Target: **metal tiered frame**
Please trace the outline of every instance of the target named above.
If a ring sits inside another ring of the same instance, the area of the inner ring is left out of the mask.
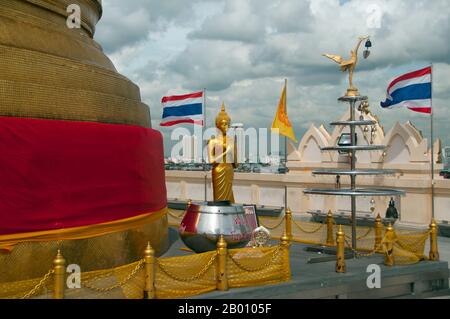
[[[349,97],[345,96],[338,99],[341,102],[349,102],[350,106],[350,121],[339,121],[330,123],[331,125],[340,126],[350,126],[351,146],[337,146],[320,148],[323,151],[346,151],[350,153],[350,170],[330,169],[313,171],[313,175],[350,175],[351,185],[350,189],[308,189],[304,190],[304,194],[319,195],[351,196],[352,234],[352,247],[355,251],[357,247],[356,225],[357,227],[356,214],[356,197],[361,196],[400,196],[405,194],[403,190],[368,188],[356,188],[356,177],[359,175],[391,175],[396,172],[392,170],[356,170],[356,151],[364,151],[383,150],[387,147],[383,145],[356,145],[355,135],[355,131],[356,126],[365,125],[374,125],[377,121],[369,120],[355,120],[356,108],[356,102],[363,101],[367,101],[369,97],[363,96]]]

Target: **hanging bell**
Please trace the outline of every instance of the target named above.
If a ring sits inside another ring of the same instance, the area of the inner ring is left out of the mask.
[[[394,219],[398,219],[398,212],[395,206],[395,202],[394,201],[392,197],[389,203],[389,206],[386,212],[386,218]]]
[[[368,39],[365,44],[366,49],[363,53],[364,58],[367,59],[370,55],[370,49],[372,46],[372,42]]]

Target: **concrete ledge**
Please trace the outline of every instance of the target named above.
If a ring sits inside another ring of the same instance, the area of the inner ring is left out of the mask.
[[[338,274],[334,272],[334,262],[328,262],[320,264],[314,264],[312,268],[305,265],[300,266],[294,252],[291,262],[293,269],[293,277],[290,282],[278,285],[265,286],[237,289],[233,289],[226,292],[214,292],[194,298],[250,299],[252,298],[269,299],[348,299],[409,298],[428,298],[449,293],[448,279],[450,275],[447,262],[423,262],[415,265],[388,267],[382,266],[382,256],[370,257],[347,261],[347,274]],[[365,270],[370,263],[379,264],[382,272],[380,289],[369,289],[365,283],[369,274]]]

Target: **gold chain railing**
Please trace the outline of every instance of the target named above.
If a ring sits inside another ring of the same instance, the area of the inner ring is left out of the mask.
[[[157,265],[160,270],[169,277],[177,281],[184,282],[191,282],[200,278],[209,270],[214,263],[217,257],[217,253],[215,253],[210,259],[208,263],[195,275],[187,278],[183,278],[170,273],[167,269],[164,268],[158,260],[157,261]]]
[[[336,272],[341,273],[346,271],[344,251],[346,245],[357,257],[369,257],[377,253],[382,253],[384,256],[384,264],[387,266],[393,266],[397,264],[406,264],[415,263],[425,258],[423,254],[423,250],[425,246],[425,242],[428,237],[430,238],[430,246],[429,259],[435,261],[439,260],[439,254],[437,244],[437,225],[433,219],[428,232],[402,234],[395,231],[390,223],[387,227],[383,238],[376,234],[376,239],[374,249],[366,253],[362,253],[352,247],[343,231],[343,227],[339,226],[336,237],[337,246],[336,263]],[[412,243],[407,241],[411,241],[411,237],[416,237]],[[366,237],[369,232],[359,237]]]
[[[257,272],[267,268],[269,266],[274,263],[274,262],[278,257],[281,251],[282,246],[278,246],[274,251],[269,259],[266,263],[261,266],[257,268],[251,269],[244,266],[239,262],[229,253],[228,254],[228,255],[234,264],[239,268],[247,272]]]
[[[274,230],[278,228],[278,227],[282,225],[285,220],[285,219],[284,215],[280,220],[276,226],[271,226],[271,227],[267,225],[263,224],[260,220],[260,225],[268,229],[269,230]]]
[[[359,251],[354,249],[347,239],[346,238],[344,239],[346,244],[347,248],[351,249],[351,251],[359,257],[370,257],[374,255],[378,251],[379,247],[380,246],[375,247],[372,251],[366,253],[362,253]],[[345,237],[347,237],[346,235]]]
[[[98,287],[92,286],[92,284],[82,281],[82,286],[85,288],[99,292],[108,292],[121,287],[128,283],[129,281],[137,275],[138,271],[140,271],[143,267],[145,260],[141,259],[127,277],[125,278],[121,281],[116,284],[109,287]],[[97,277],[96,281],[100,280]]]
[[[368,228],[367,232],[364,234],[356,238],[358,240],[360,240],[366,238],[373,230],[373,228]],[[348,239],[351,239],[351,236],[347,235],[344,236]]]
[[[48,272],[40,281],[36,286],[22,297],[20,298],[23,299],[28,299],[35,295],[43,286],[44,285],[48,282],[50,278],[54,273],[54,269],[52,269],[48,271]]]
[[[158,269],[168,277],[179,282],[191,282],[202,278],[213,265],[217,266],[215,273],[216,289],[223,290],[228,290],[226,264],[228,259],[241,270],[252,273],[262,271],[273,264],[279,256],[290,244],[290,238],[286,230],[281,238],[281,244],[275,248],[270,257],[260,266],[252,268],[245,265],[234,255],[228,251],[226,243],[222,235],[217,244],[217,250],[211,254],[209,260],[198,273],[189,277],[183,277],[173,274],[161,261],[154,257],[154,251],[149,244],[144,253],[145,257],[137,262],[135,266],[132,264],[118,268],[134,267],[123,280],[109,287],[95,287],[92,282],[82,282],[82,287],[103,293],[122,287],[128,283],[145,267],[144,272],[145,283],[144,294],[148,298],[155,298],[156,283],[155,276],[156,269]],[[423,255],[424,242],[429,235],[430,245],[429,260],[439,260],[439,256],[437,240],[437,224],[433,221],[430,225],[429,231],[418,234],[413,232],[409,233],[396,232],[390,224],[387,228],[384,236],[378,235],[382,228],[375,228],[376,234],[379,238],[375,241],[374,249],[365,254],[353,248],[347,239],[341,225],[336,233],[337,253],[336,272],[345,272],[345,245],[360,257],[369,257],[378,252],[385,254],[385,265],[391,266],[395,264],[395,248],[405,250],[410,254]],[[20,298],[25,299],[35,296],[49,281],[53,276],[53,298],[64,298],[65,278],[65,260],[59,251],[53,262],[53,268],[29,291]],[[97,283],[101,278],[113,275],[119,268],[109,270],[99,271],[98,276],[96,270],[91,274]],[[317,232],[326,225],[322,223],[315,231],[306,231],[296,222],[290,218],[289,214],[285,214],[286,218],[281,219],[279,226],[285,219],[290,226],[292,222],[303,231],[309,233]],[[367,237],[373,229],[369,228],[366,233],[357,238],[361,239]],[[285,265],[289,254],[283,254],[283,265]],[[327,223],[333,228],[331,218]],[[170,287],[165,289],[170,292]],[[289,259],[286,266],[289,267]]]
[[[294,220],[292,220],[292,221],[296,227],[300,229],[300,231],[305,232],[303,233],[311,234],[319,232],[325,225],[326,224],[320,224],[317,229],[313,230],[314,231],[309,231],[305,229],[298,223]]]

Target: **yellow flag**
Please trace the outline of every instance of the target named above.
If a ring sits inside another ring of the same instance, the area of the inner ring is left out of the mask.
[[[285,84],[279,103],[278,109],[274,120],[272,125],[272,129],[278,129],[280,134],[285,136],[289,138],[297,143],[297,140],[292,126],[290,122],[287,114],[286,101],[286,84]]]

